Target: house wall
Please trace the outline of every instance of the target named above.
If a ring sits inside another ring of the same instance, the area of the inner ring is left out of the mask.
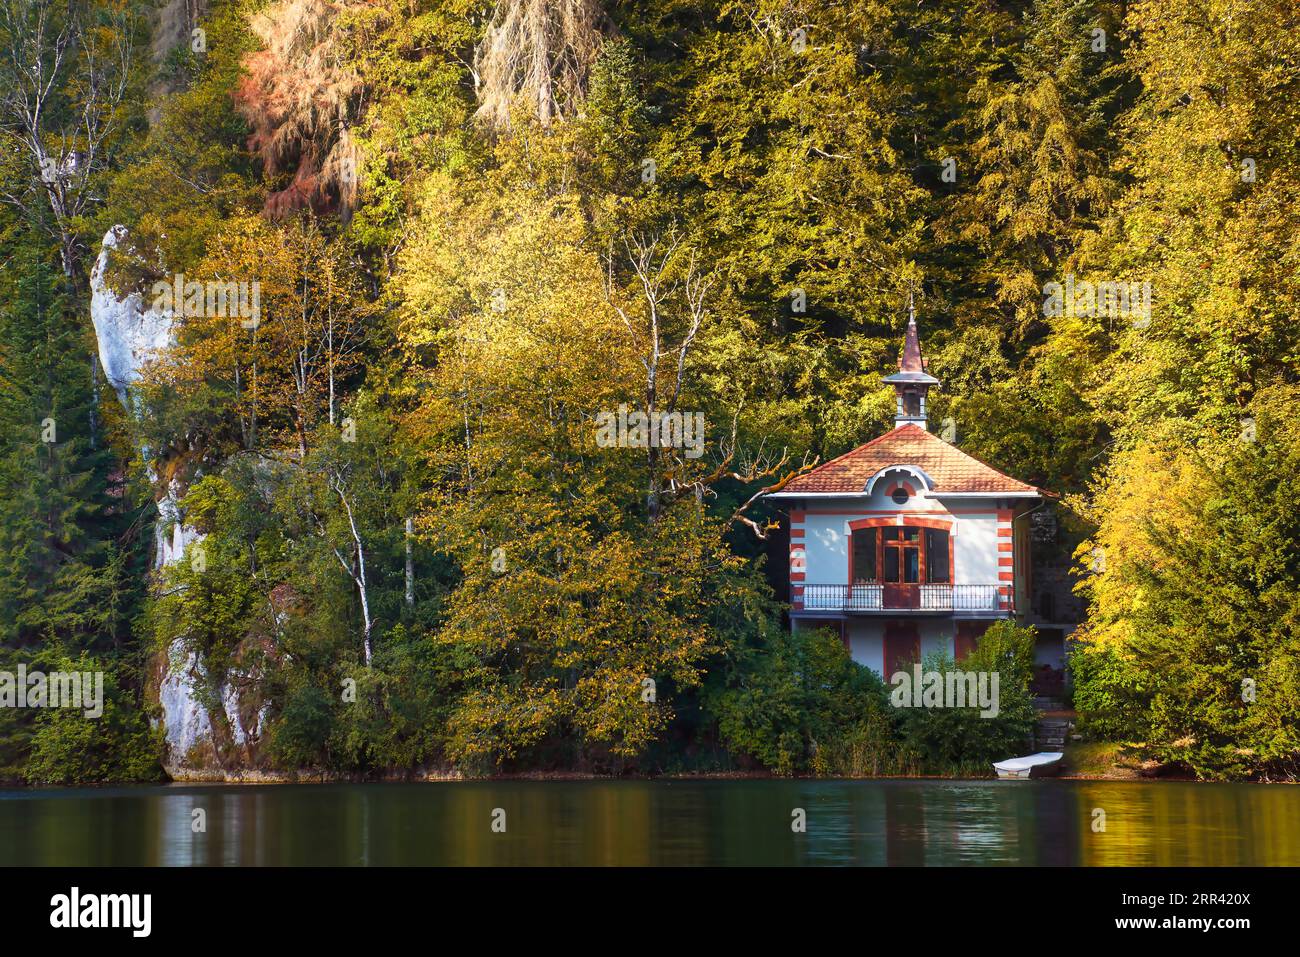
[[[792,583],[847,584],[849,571],[850,522],[858,519],[899,515],[942,519],[953,522],[953,584],[992,584],[1012,581],[1013,543],[1010,509],[999,510],[991,504],[953,504],[949,507],[939,500],[914,498],[902,506],[897,505],[878,487],[878,491],[867,499],[827,500],[810,503],[807,509],[791,509],[790,569]]]
[[[1027,513],[1022,513],[1013,524],[1015,587],[1015,608],[1029,610],[1032,606],[1032,537],[1029,517]]]
[[[858,515],[838,514],[823,514],[808,512],[802,526],[804,530],[803,544],[806,549],[804,580],[808,582],[825,583],[846,583],[848,574],[848,522]],[[792,515],[792,532],[800,527],[801,523],[796,522]],[[800,543],[792,537],[792,555]]]
[[[995,509],[977,513],[962,513],[958,522],[958,532],[954,557],[955,565],[954,584],[991,584],[999,581],[999,555],[998,517]]]

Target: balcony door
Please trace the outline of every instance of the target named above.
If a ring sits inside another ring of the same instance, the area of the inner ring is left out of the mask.
[[[882,547],[883,601],[886,608],[906,609],[919,607],[919,585],[921,581],[922,559],[921,529],[913,527],[895,527],[882,528]]]

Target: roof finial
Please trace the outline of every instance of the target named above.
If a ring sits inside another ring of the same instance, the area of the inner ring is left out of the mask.
[[[909,283],[909,301],[908,305],[909,313],[909,325],[915,325],[915,314],[913,296],[913,287],[911,283]]]

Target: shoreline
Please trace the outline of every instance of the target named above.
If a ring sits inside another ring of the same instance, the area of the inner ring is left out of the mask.
[[[782,777],[764,772],[731,772],[619,776],[580,772],[532,772],[474,777],[452,772],[405,775],[368,776],[321,772],[204,771],[173,774],[169,780],[55,785],[34,785],[19,781],[0,781],[0,789],[15,791],[37,791],[107,789],[126,787],[189,787],[199,785],[228,786],[305,786],[352,784],[412,784],[528,782],[631,782],[754,781],[840,781],[997,782],[999,778],[952,775],[894,775],[867,777]],[[1128,769],[1116,769],[1115,774],[1068,773],[1035,780],[1044,781],[1221,784],[1266,785],[1296,785],[1295,781],[1208,781],[1185,775],[1144,775]],[[1005,781],[1007,785],[1027,782]]]

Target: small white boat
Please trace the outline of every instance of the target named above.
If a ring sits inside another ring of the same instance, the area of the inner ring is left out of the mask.
[[[1059,773],[1062,752],[1040,752],[1035,754],[993,763],[999,779],[1024,779],[1051,776]]]

